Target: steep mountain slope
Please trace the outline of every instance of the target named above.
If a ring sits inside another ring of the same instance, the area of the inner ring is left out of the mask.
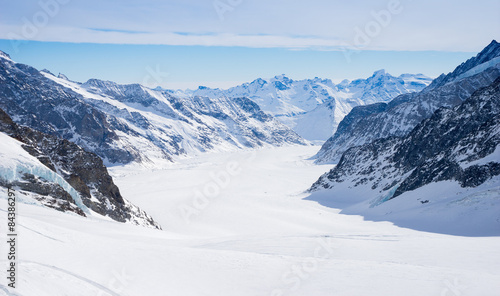
[[[400,138],[395,137],[379,139],[369,144],[352,148],[345,152],[337,166],[314,183],[310,190],[315,191],[323,188],[330,189],[332,198],[347,188],[353,201],[363,202],[372,208],[395,199],[402,199],[414,191],[427,193],[419,196],[422,204],[437,202],[442,194],[449,198],[448,202],[458,202],[457,196],[464,191],[470,193],[481,192],[480,188],[487,188],[483,195],[497,198],[492,201],[495,208],[499,208],[500,176],[500,77],[489,86],[479,90],[461,104],[451,109],[442,107],[435,112],[432,116],[416,126],[407,136]],[[434,192],[423,189],[437,182],[446,182],[459,185],[453,189]],[[476,202],[477,197],[460,202]]]
[[[296,81],[282,75],[266,80],[259,78],[250,83],[246,83],[226,90],[212,89],[200,86],[197,90],[184,92],[184,96],[204,96],[212,98],[227,97],[247,97],[253,100],[265,111],[270,113],[308,140],[325,140],[331,136],[344,116],[355,106],[369,104],[377,102],[386,102],[401,94],[419,91],[426,87],[432,80],[424,75],[404,74],[396,78],[380,69],[367,79],[358,79],[351,82],[346,80],[336,85],[331,80],[316,78]]]
[[[344,119],[340,124],[335,134],[326,141],[316,157],[318,163],[338,162],[343,153],[351,147],[359,146],[377,139],[393,136],[404,136],[423,120],[430,117],[438,108],[455,106],[470,97],[472,93],[481,88],[487,86],[500,76],[500,44],[494,41],[475,57],[470,59],[458,67],[451,73],[439,78],[428,87],[419,93],[402,95],[386,104],[379,104],[372,106],[362,106],[354,108]]]
[[[82,216],[93,215],[93,212],[120,222],[126,222],[156,228],[161,228],[149,215],[123,198],[108,172],[101,159],[97,156],[68,141],[36,131],[27,127],[18,125],[0,108],[0,141],[1,145],[0,154],[0,187],[12,187],[26,195],[30,195],[41,204],[62,211],[71,211]]]
[[[175,97],[166,92],[152,90],[139,85],[119,85],[115,83],[96,80],[90,80],[83,84],[70,81],[64,76],[57,77],[45,71],[38,71],[30,66],[14,63],[4,54],[0,59],[0,106],[18,123],[32,127],[43,132],[65,138],[98,155],[104,159],[105,163],[154,162],[161,160],[172,161],[173,157],[185,156],[207,151],[225,151],[248,147],[256,147],[268,145],[306,144],[302,138],[272,117],[267,115],[253,102],[244,98],[229,99],[225,98],[215,99],[200,98],[190,99]]]
[[[42,73],[29,66],[16,63],[7,58],[0,57],[0,107],[10,115],[15,122],[35,128],[40,131],[70,140],[90,151],[94,152],[110,162],[129,162],[139,158],[139,152],[131,146],[121,142],[117,131],[127,132],[126,127],[114,118],[98,111],[84,101],[83,97],[45,78]]]
[[[434,80],[425,91],[428,91],[433,89],[444,85],[450,82],[472,76],[481,72],[500,63],[500,45],[496,40],[492,40],[492,42],[487,46],[476,56],[471,58],[457,67],[455,70],[447,75],[442,74],[442,75]]]

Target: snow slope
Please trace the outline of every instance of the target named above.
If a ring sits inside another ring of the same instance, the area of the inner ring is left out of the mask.
[[[151,170],[132,166],[112,168],[112,172],[124,196],[157,218],[166,230],[160,231],[97,219],[90,220],[74,215],[22,203],[18,204],[19,259],[18,286],[15,290],[5,288],[5,268],[0,268],[0,295],[44,296],[81,295],[161,296],[236,295],[240,296],[269,295],[354,295],[410,295],[497,295],[500,285],[500,237],[465,237],[419,231],[397,227],[387,222],[369,222],[359,216],[339,214],[339,210],[303,199],[309,195],[303,193],[317,177],[330,167],[313,165],[309,159],[320,147],[296,146],[227,153],[207,153],[196,159],[184,159],[164,169]],[[217,193],[208,198],[208,203],[198,203],[199,211],[187,220],[180,209],[183,205],[193,205],[197,190]],[[0,232],[4,240],[6,229],[6,191],[0,188]],[[1,264],[5,264],[6,244],[0,244]],[[447,227],[466,222],[468,215],[448,223]],[[232,177],[224,180],[224,172]]]

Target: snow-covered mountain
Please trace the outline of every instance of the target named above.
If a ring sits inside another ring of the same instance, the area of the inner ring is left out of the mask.
[[[201,87],[193,91],[185,91],[182,96],[203,96],[212,98],[229,97],[247,97],[253,100],[265,111],[275,116],[281,121],[293,129],[304,138],[310,140],[326,140],[333,134],[342,119],[353,107],[378,102],[386,102],[401,94],[419,91],[431,83],[432,79],[421,74],[405,74],[395,77],[380,69],[367,79],[358,79],[353,81],[345,80],[338,84],[334,84],[331,80],[318,78],[302,80],[293,80],[283,75],[276,76],[270,79],[257,79],[250,83],[246,83],[226,90]],[[170,93],[180,93],[172,91]]]
[[[500,44],[494,41],[476,56],[456,68],[453,72],[446,75],[442,75],[426,88],[418,93],[400,95],[388,103],[381,103],[373,105],[355,107],[343,120],[334,135],[326,141],[317,155],[317,161],[321,163],[331,162],[335,163],[339,161],[342,154],[350,148],[372,142],[377,139],[393,136],[401,137],[407,134],[419,123],[423,120],[430,117],[439,107],[453,107],[470,97],[476,90],[489,85],[500,76]]]
[[[329,189],[328,194],[331,199],[338,199],[351,204],[351,211],[358,213],[378,212],[378,219],[390,219],[399,215],[399,211],[420,212],[419,207],[429,204],[427,210],[444,210],[446,218],[455,211],[457,206],[466,205],[460,215],[473,211],[483,211],[488,223],[498,223],[498,200],[500,190],[500,76],[490,85],[477,91],[462,103],[453,108],[441,107],[429,118],[421,122],[404,137],[392,137],[375,140],[371,143],[352,148],[345,152],[337,166],[319,178],[309,190]],[[376,208],[384,204],[381,211]]]
[[[122,197],[118,188],[109,174],[101,159],[93,153],[84,150],[75,144],[57,137],[45,134],[27,127],[18,125],[0,108],[0,187],[9,188],[13,187],[18,192],[30,197],[26,202],[39,204],[65,212],[72,212],[85,217],[94,215],[107,217],[120,222],[125,222],[153,228],[161,227],[146,213]]]
[[[39,71],[29,66],[14,62],[4,53],[0,58],[0,106],[18,123],[29,126],[46,133],[59,136],[73,142],[103,158],[106,163],[152,162],[166,160],[207,151],[227,151],[246,147],[275,146],[306,143],[301,137],[271,116],[264,113],[257,104],[246,98],[181,98],[160,90],[153,90],[137,84],[123,86],[113,82],[92,79],[83,84],[71,81],[62,75],[57,77],[46,71]]]

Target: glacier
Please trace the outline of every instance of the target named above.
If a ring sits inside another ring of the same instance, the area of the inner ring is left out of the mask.
[[[80,194],[65,180],[59,175],[42,164],[38,159],[31,155],[22,148],[22,143],[14,139],[3,133],[0,133],[0,179],[2,179],[8,183],[18,180],[22,180],[24,174],[30,174],[43,179],[49,182],[57,184],[70,194],[77,206],[86,214],[90,214],[90,210],[83,204]]]

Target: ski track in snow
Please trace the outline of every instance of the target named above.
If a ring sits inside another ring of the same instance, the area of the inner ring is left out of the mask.
[[[317,147],[300,147],[265,148],[253,153],[249,150],[230,153],[208,153],[194,159],[185,159],[163,168],[148,169],[137,166],[111,167],[110,171],[124,196],[150,214],[163,226],[163,231],[155,230],[109,221],[85,218],[34,205],[17,203],[19,251],[17,286],[15,290],[5,288],[6,268],[0,268],[0,294],[20,296],[106,295],[135,296],[261,295],[265,296],[290,295],[390,295],[494,295],[500,289],[500,237],[464,237],[418,231],[395,226],[391,223],[366,221],[360,216],[339,214],[340,210],[323,206],[316,202],[304,199],[309,195],[303,192],[323,173],[330,169],[331,165],[314,165],[309,158],[317,152]],[[187,221],[179,208],[184,205],[192,206],[198,192],[218,186],[217,194],[209,197]],[[5,240],[6,226],[6,193],[0,189],[0,232]],[[0,266],[6,266],[6,244],[0,244]],[[228,174],[230,180],[214,179]],[[237,170],[229,175],[228,164]]]

